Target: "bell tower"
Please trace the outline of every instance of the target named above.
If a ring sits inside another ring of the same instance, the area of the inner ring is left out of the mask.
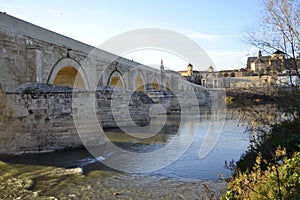
[[[192,76],[193,74],[193,65],[189,63],[187,67],[188,76]]]

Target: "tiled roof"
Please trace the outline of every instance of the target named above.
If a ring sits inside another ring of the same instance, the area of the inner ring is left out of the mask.
[[[251,63],[256,62],[257,59],[258,61],[257,57],[248,57],[247,62],[247,69],[250,69],[251,67]],[[261,63],[267,63],[269,61],[270,57],[271,56],[261,56],[259,60],[260,60]]]

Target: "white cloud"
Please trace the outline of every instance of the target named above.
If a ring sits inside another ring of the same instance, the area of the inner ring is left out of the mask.
[[[196,41],[205,50],[212,60],[215,66],[218,70],[227,69],[234,69],[244,67],[245,63],[247,59],[246,55],[247,53],[240,41],[243,36],[236,34],[208,34],[200,32],[191,31],[187,36]]]
[[[192,32],[187,35],[187,36],[192,38],[195,39],[201,39],[210,40],[223,39],[238,38],[242,36],[238,35],[220,35],[210,34],[206,34],[198,32]]]
[[[207,53],[211,56],[220,56],[225,57],[238,56],[242,56],[246,54],[246,52],[239,50],[229,50],[227,51],[208,51]]]
[[[215,65],[218,69],[218,70],[225,69],[232,69],[245,68],[246,66],[246,61],[248,56],[248,52],[244,50],[230,50],[226,51],[209,51],[207,52],[208,54],[212,59]]]

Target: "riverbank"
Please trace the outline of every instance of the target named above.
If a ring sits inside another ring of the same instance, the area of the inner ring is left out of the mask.
[[[299,135],[300,121],[297,119],[293,120],[287,120],[273,126],[270,131],[262,133],[258,140],[252,142],[251,147],[241,158],[236,164],[234,168],[235,173],[229,182],[226,194],[222,199],[260,199],[264,198],[271,199],[300,199],[300,193],[300,142]]]
[[[241,89],[226,89],[226,95],[225,100],[227,103],[238,102],[245,102],[268,103],[273,103],[277,101],[278,101],[279,97],[272,96],[264,94],[266,93],[264,92],[259,92],[257,91],[255,92],[251,90]]]
[[[212,195],[218,198],[225,193],[227,185],[225,181],[195,180],[181,180],[176,178],[172,178],[153,176],[135,175],[116,172],[96,170],[86,175],[81,174],[80,168],[68,169],[53,167],[38,166],[26,165],[10,164],[0,161],[0,191],[0,199],[77,199],[197,199],[206,198]]]
[[[226,94],[225,98],[225,102],[230,103],[228,104],[235,103],[242,104],[242,105],[254,103],[259,104],[263,104],[276,103],[285,102],[291,97],[295,97],[300,94],[300,88],[296,87],[292,89],[287,87],[286,88],[282,87],[284,88],[263,88],[259,89],[251,88],[245,89],[247,88],[226,88],[225,90]]]

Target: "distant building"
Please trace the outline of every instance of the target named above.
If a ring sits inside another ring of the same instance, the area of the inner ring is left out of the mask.
[[[259,49],[258,56],[256,57],[248,57],[247,62],[247,68],[246,66],[247,71],[252,73],[255,74],[263,74],[267,71],[272,69],[277,71],[279,72],[283,70],[284,70],[283,64],[285,57],[285,53],[279,50],[278,50],[271,55],[267,56],[262,56],[262,54],[260,50]]]
[[[207,70],[203,71],[199,71],[193,70],[193,66],[194,65],[190,64],[187,66],[187,70],[181,71],[178,72],[187,80],[196,84],[201,85],[208,88],[217,88],[224,87],[224,78],[235,77],[240,77],[245,76],[248,74],[247,70],[243,69],[244,68],[237,70],[227,70],[215,71],[213,67],[211,65]]]
[[[188,70],[178,71],[179,74],[187,80],[195,84],[202,85],[201,82],[202,76],[202,72],[200,71],[193,70],[193,66],[192,64],[188,64],[187,69]]]
[[[291,85],[300,86],[300,81],[297,75],[296,66],[300,66],[300,55],[295,59],[285,59],[285,53],[277,49],[272,55],[263,56],[261,51],[258,51],[258,55],[255,57],[248,57],[247,62],[246,68],[237,69],[233,70],[225,70],[215,71],[211,65],[208,69],[204,71],[197,71],[193,69],[192,63],[187,66],[187,70],[177,72],[187,80],[196,84],[209,88],[257,88],[273,86],[278,86]]]

